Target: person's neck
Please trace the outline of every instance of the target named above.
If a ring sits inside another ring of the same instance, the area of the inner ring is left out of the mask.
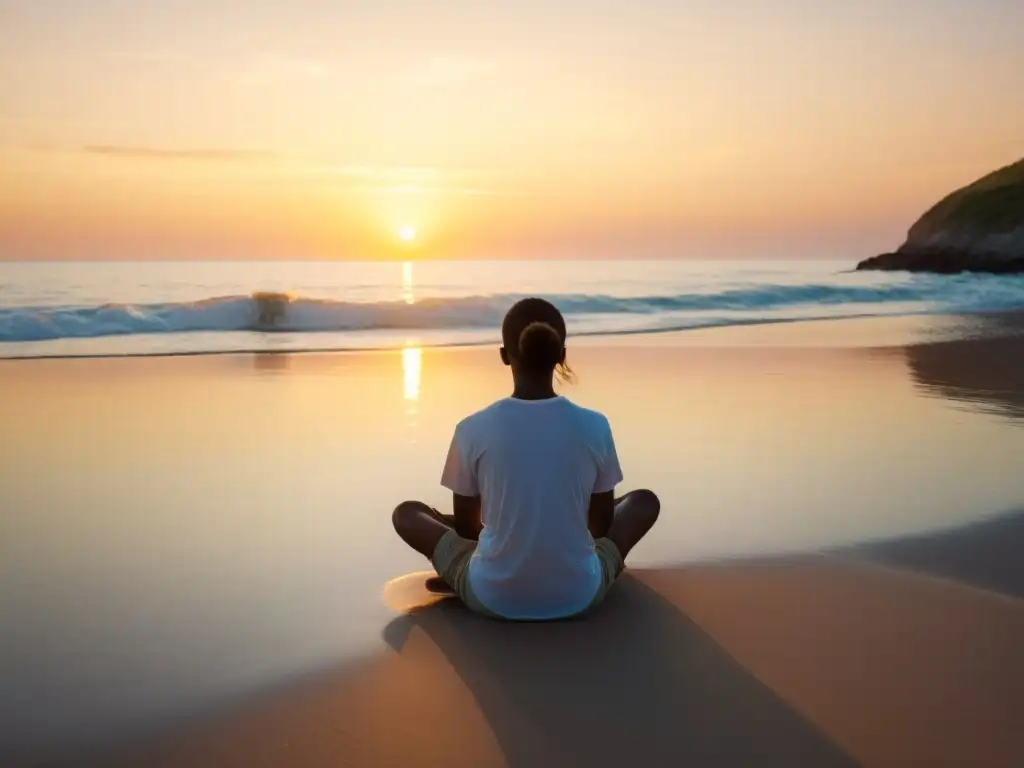
[[[513,399],[530,400],[543,400],[557,397],[553,387],[553,383],[550,377],[539,378],[524,376],[515,376],[514,381],[514,389],[512,395]]]

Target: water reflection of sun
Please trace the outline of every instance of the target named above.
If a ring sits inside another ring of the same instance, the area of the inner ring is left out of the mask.
[[[403,388],[404,399],[410,404],[410,413],[415,413],[415,403],[419,400],[422,363],[422,348],[418,347],[407,346],[402,352]]]
[[[407,261],[402,263],[402,288],[401,292],[402,298],[408,305],[414,303],[414,281],[413,262]]]
[[[417,403],[419,399],[422,367],[422,348],[414,345],[408,341],[402,353],[403,394],[406,405],[406,412],[409,417],[409,428],[416,428],[415,418],[417,414]],[[401,297],[404,302],[411,305],[415,302],[414,289],[414,275],[413,264],[410,260],[402,263],[401,284]]]
[[[418,408],[418,402],[420,394],[422,363],[422,347],[406,346],[402,351],[403,394],[406,405],[407,426],[411,431],[410,442],[414,444],[417,442],[416,435]]]

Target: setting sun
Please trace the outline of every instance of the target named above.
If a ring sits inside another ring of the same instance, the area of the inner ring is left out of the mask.
[[[411,242],[415,240],[417,233],[416,227],[406,225],[399,228],[398,233],[400,239],[406,242]]]

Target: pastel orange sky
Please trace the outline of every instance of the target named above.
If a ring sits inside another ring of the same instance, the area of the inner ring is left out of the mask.
[[[0,259],[617,257],[824,256],[856,258],[895,246],[915,217],[947,191],[1024,155],[1024,45],[1024,5],[1017,0],[912,0],[821,3],[809,0],[512,2],[385,0],[363,3],[321,0],[184,0],[161,4],[122,0],[0,0]],[[398,236],[402,227],[416,228],[412,243]]]

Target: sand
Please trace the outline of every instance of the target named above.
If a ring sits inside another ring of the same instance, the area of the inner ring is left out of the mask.
[[[0,498],[6,511],[0,538],[4,623],[0,671],[10,687],[0,728],[3,764],[222,766],[1019,765],[1024,759],[1024,579],[1019,562],[1024,504],[1021,356],[1012,318],[904,323],[819,324],[581,344],[573,358],[582,380],[569,394],[610,414],[630,487],[653,486],[663,498],[663,518],[602,610],[588,620],[536,626],[489,623],[444,600],[414,609],[395,600],[422,597],[412,584],[381,593],[388,581],[425,566],[387,531],[387,509],[408,495],[443,504],[436,482],[439,459],[458,415],[501,394],[506,382],[493,350],[411,351],[383,354],[0,363],[0,413],[10,439],[0,444]]]
[[[463,765],[467,766],[660,765],[1017,765],[1024,750],[1019,704],[1024,693],[1024,605],[1020,601],[923,577],[829,558],[815,563],[730,566],[631,571],[605,610],[588,621],[546,626],[504,626],[474,618],[449,601],[394,619],[383,631],[392,652],[354,673],[320,678],[120,758],[123,765]]]

